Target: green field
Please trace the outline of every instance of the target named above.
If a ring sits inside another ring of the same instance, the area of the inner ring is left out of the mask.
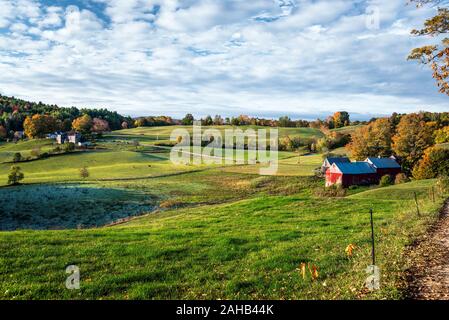
[[[167,138],[170,128],[140,128],[115,132],[98,141],[95,150],[63,155],[19,164],[25,174],[24,186],[0,187],[0,231],[0,267],[0,299],[369,299],[402,298],[402,273],[407,267],[402,258],[403,250],[434,221],[445,197],[438,195],[434,203],[428,193],[436,181],[418,181],[385,188],[373,187],[355,188],[344,198],[319,197],[315,191],[323,188],[323,181],[312,174],[322,164],[322,155],[300,155],[293,153],[280,153],[279,170],[277,176],[259,176],[260,165],[174,165],[169,160],[169,150],[154,147],[154,142]],[[382,290],[370,294],[364,290],[365,270],[370,263],[370,228],[368,211],[374,209],[378,262],[382,275]],[[81,273],[81,291],[72,291],[64,289],[67,265],[78,265]],[[0,145],[0,154],[31,151],[35,144],[47,144],[48,140]],[[313,282],[309,275],[304,280],[298,269],[301,263],[315,264],[319,269],[319,277]],[[303,137],[319,136],[315,130],[288,129]],[[1,163],[0,168],[1,183],[5,185],[10,163]],[[79,178],[79,168],[87,166],[91,176],[85,179]],[[357,245],[353,257],[348,258],[344,251],[349,244]],[[419,198],[420,216],[416,211],[414,192]],[[136,146],[129,142],[138,138],[142,145]]]
[[[115,141],[125,140],[123,141],[137,140],[144,144],[153,144],[170,141],[170,137],[173,130],[174,129],[186,130],[191,136],[193,132],[192,126],[168,126],[166,127],[145,127],[122,130],[118,131],[106,136],[107,138],[117,140]],[[279,137],[289,136],[290,137],[300,137],[304,139],[319,138],[324,136],[322,132],[318,129],[306,128],[277,128],[279,131]],[[202,127],[202,131],[204,132],[209,129],[218,129],[224,138],[225,134],[225,130],[238,129],[245,131],[249,129],[263,129],[267,130],[267,134],[269,134],[270,127],[250,126],[241,126],[237,127],[229,126],[211,126],[207,127]]]

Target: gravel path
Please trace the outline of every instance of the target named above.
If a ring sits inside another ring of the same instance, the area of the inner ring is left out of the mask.
[[[408,298],[420,300],[449,300],[449,199],[442,210],[440,219],[422,239],[414,245],[408,254],[408,258],[411,266],[407,273],[408,289]]]

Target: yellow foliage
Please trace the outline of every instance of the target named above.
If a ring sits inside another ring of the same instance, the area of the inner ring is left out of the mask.
[[[349,244],[345,250],[346,253],[348,257],[352,257],[353,256],[353,252],[356,248],[357,247],[353,244]]]

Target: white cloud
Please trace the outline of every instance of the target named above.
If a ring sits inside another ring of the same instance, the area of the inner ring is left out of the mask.
[[[424,42],[409,35],[409,30],[420,25],[432,9],[417,10],[399,0],[377,0],[381,21],[379,30],[367,30],[365,9],[372,1],[320,0],[316,1],[296,0],[112,0],[72,1],[72,7],[50,6],[31,0],[0,0],[2,8],[0,15],[0,28],[8,28],[0,33],[0,82],[3,93],[65,105],[104,106],[134,115],[149,114],[168,114],[178,116],[189,111],[199,115],[221,113],[226,115],[243,113],[272,115],[325,113],[344,108],[354,112],[376,114],[432,108],[439,111],[444,106],[446,97],[439,95],[429,72],[405,60],[410,49]]]

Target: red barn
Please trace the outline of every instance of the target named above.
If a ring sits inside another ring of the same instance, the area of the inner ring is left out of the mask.
[[[354,162],[350,163],[334,163],[326,172],[326,187],[329,187],[333,185],[338,184],[346,188],[352,185],[366,185],[378,183],[379,181],[378,175],[376,170],[370,163],[366,162]]]
[[[351,162],[349,158],[347,157],[327,157],[324,161],[321,170],[324,175],[326,172],[333,164],[338,162],[339,163],[343,162],[344,163],[349,163]]]
[[[379,179],[386,175],[390,175],[393,179],[397,176],[396,175],[402,172],[401,167],[396,161],[394,158],[378,158],[370,157],[364,161],[369,163],[376,169]]]

